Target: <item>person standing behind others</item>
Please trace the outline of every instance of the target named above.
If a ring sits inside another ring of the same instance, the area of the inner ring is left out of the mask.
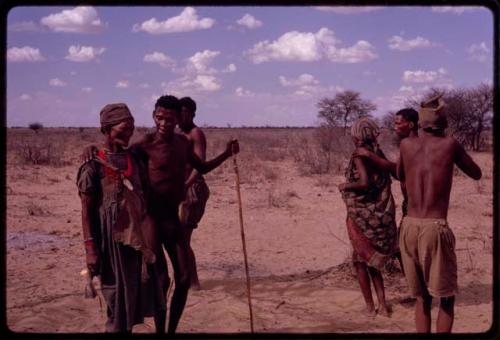
[[[373,317],[378,313],[385,316],[390,316],[391,312],[390,308],[386,303],[383,278],[380,271],[388,260],[393,255],[396,236],[395,213],[395,205],[391,190],[391,181],[389,172],[378,166],[368,159],[352,156],[345,174],[347,182],[338,185],[347,209],[347,217],[346,222],[348,234],[353,248],[352,258],[356,271],[358,280],[366,306],[365,313]],[[357,148],[364,147],[375,153],[380,157],[386,158],[376,142],[379,131],[378,127],[372,119],[365,117],[354,122],[351,129],[351,135],[353,142]],[[373,283],[379,304],[378,309],[375,308],[370,284]]]
[[[406,138],[413,138],[418,137],[418,113],[415,109],[408,108],[397,111],[394,118],[394,130],[400,141]],[[399,179],[396,172],[397,163],[389,161],[388,159],[381,157],[364,147],[358,147],[353,154],[353,156],[358,156],[365,157],[375,163],[377,166],[390,172],[395,179]],[[401,191],[403,196],[402,209],[402,217],[407,216],[407,209],[408,201],[405,183],[404,180],[400,180]],[[398,259],[401,269],[404,275],[404,269],[399,248],[399,234],[400,228],[398,228],[398,234],[394,256]]]
[[[400,147],[400,155],[397,167],[398,177],[405,182],[408,196],[408,214],[403,219],[401,226],[400,248],[407,282],[410,293],[417,298],[415,313],[416,332],[431,333],[431,308],[433,296],[440,299],[439,311],[436,322],[436,331],[450,333],[453,325],[455,296],[457,292],[457,261],[455,251],[455,237],[447,222],[449,202],[455,164],[468,176],[476,180],[480,179],[482,175],[480,168],[453,137],[445,135],[447,120],[445,113],[445,104],[439,95],[420,105],[419,124],[423,131],[418,138],[409,138],[402,141]]]
[[[102,294],[107,304],[107,321],[105,326],[106,332],[131,332],[134,325],[144,322],[144,316],[155,316],[156,333],[164,333],[161,322],[166,310],[165,296],[160,283],[159,272],[167,269],[157,268],[155,262],[158,249],[154,244],[155,234],[151,225],[147,224],[146,203],[146,193],[148,189],[147,169],[140,159],[126,148],[134,130],[134,120],[126,104],[119,103],[106,105],[100,112],[101,130],[105,137],[103,148],[99,149],[95,158],[80,167],[77,176],[77,185],[82,206],[82,225],[87,266],[91,277],[100,276]]]
[[[186,167],[186,183],[185,181],[186,195],[185,200],[180,204],[179,213],[180,221],[182,225],[182,234],[188,248],[188,263],[191,273],[191,288],[200,290],[201,288],[197,272],[195,255],[191,245],[191,238],[193,230],[197,227],[204,213],[206,204],[210,194],[210,191],[202,175],[188,163]],[[201,160],[206,161],[206,137],[202,130],[193,121],[197,108],[196,103],[191,97],[184,97],[179,100],[181,107],[181,118],[179,124],[180,132],[188,139],[192,146],[194,152]]]

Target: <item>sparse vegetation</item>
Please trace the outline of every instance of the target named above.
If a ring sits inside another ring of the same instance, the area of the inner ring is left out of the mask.
[[[36,133],[38,133],[43,127],[44,126],[40,123],[36,122],[35,123],[31,123],[27,126]]]
[[[443,98],[447,105],[445,109],[448,120],[449,132],[465,147],[474,151],[485,150],[489,145],[492,133],[493,103],[493,89],[491,85],[482,84],[471,88],[459,88],[451,90],[436,88],[432,88],[422,95],[422,102],[438,94],[443,94]],[[421,101],[413,99],[408,101],[407,105],[417,109]]]
[[[318,109],[319,107],[318,118],[329,127],[342,127],[344,130],[345,135],[347,127],[355,120],[361,117],[369,115],[370,112],[375,110],[376,106],[371,101],[362,99],[360,93],[352,90],[348,90],[337,93],[334,98],[322,98],[317,104]]]

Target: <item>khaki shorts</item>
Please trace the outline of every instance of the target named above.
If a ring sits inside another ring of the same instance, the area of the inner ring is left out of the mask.
[[[436,297],[448,297],[456,295],[457,291],[457,263],[455,251],[455,238],[453,233],[445,219],[420,218],[406,217],[402,220],[400,235],[400,248],[405,274],[410,292],[414,296],[423,296],[426,289],[431,296]]]

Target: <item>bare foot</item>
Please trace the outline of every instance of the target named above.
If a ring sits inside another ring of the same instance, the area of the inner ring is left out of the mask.
[[[384,306],[379,306],[378,311],[379,314],[383,316],[388,317],[390,318],[392,313],[392,308],[386,305]]]
[[[192,284],[191,282],[190,288],[194,290],[199,290],[197,291],[201,290],[201,286],[199,282],[193,282]]]
[[[367,306],[366,308],[361,311],[364,315],[372,317],[376,316],[377,312],[374,306]]]

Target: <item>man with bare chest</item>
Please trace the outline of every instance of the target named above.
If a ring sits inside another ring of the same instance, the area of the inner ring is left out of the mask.
[[[236,140],[229,141],[225,151],[215,158],[206,162],[195,153],[191,142],[183,135],[175,133],[175,128],[181,117],[181,107],[179,101],[176,97],[167,95],[159,98],[156,103],[153,117],[156,127],[156,132],[145,136],[141,141],[131,147],[141,154],[148,167],[149,177],[151,188],[148,200],[150,214],[171,261],[174,272],[175,288],[172,298],[168,328],[168,333],[174,333],[176,329],[185,305],[191,280],[191,272],[189,266],[188,244],[180,231],[182,227],[178,215],[178,206],[185,199],[186,185],[186,169],[188,165],[202,174],[209,172],[219,166],[234,153],[239,153],[239,146]]]
[[[179,204],[184,201],[186,190],[186,169],[188,165],[203,175],[219,166],[234,153],[239,153],[239,143],[235,140],[229,141],[225,151],[210,161],[203,161],[193,150],[192,143],[183,135],[174,132],[181,116],[181,107],[178,99],[174,96],[167,95],[159,98],[156,102],[153,117],[156,127],[156,131],[146,135],[138,142],[129,147],[130,151],[138,157],[147,167],[150,188],[147,199],[148,214],[151,218],[160,241],[165,248],[171,261],[174,273],[175,287],[171,302],[168,329],[168,333],[175,333],[179,321],[185,306],[191,280],[191,274],[188,264],[188,246],[181,232],[181,225],[178,214]],[[169,285],[170,280],[166,268],[165,257],[161,254],[157,254],[157,266],[160,272],[164,275],[162,280],[165,290]],[[92,152],[87,149],[84,156],[87,160],[92,157]]]
[[[209,189],[202,175],[188,163],[185,170],[186,178],[185,186],[186,188],[186,194],[185,199],[181,204],[179,210],[180,221],[182,225],[181,232],[187,244],[188,250],[188,265],[191,272],[191,288],[197,289],[201,289],[196,267],[195,255],[191,246],[191,238],[193,230],[197,227],[204,213],[206,204],[210,194]],[[203,161],[206,159],[206,140],[205,135],[201,129],[195,125],[194,120],[196,109],[196,103],[191,97],[185,97],[180,99],[181,109],[181,119],[179,123],[179,133],[185,136],[192,145],[194,153]]]
[[[417,297],[415,315],[416,331],[430,333],[431,327],[431,306],[433,297],[440,298],[440,305],[436,323],[436,332],[451,332],[454,318],[454,305],[457,288],[457,266],[455,250],[455,237],[447,222],[448,209],[453,177],[453,169],[455,164],[467,175],[476,180],[481,178],[481,170],[458,142],[452,137],[445,135],[444,131],[447,126],[444,103],[438,96],[422,104],[419,114],[419,124],[423,131],[418,138],[409,138],[402,141],[400,147],[400,157],[397,168],[398,177],[405,181],[408,198],[408,214],[403,219],[401,227],[400,247],[406,277],[411,294]]]

